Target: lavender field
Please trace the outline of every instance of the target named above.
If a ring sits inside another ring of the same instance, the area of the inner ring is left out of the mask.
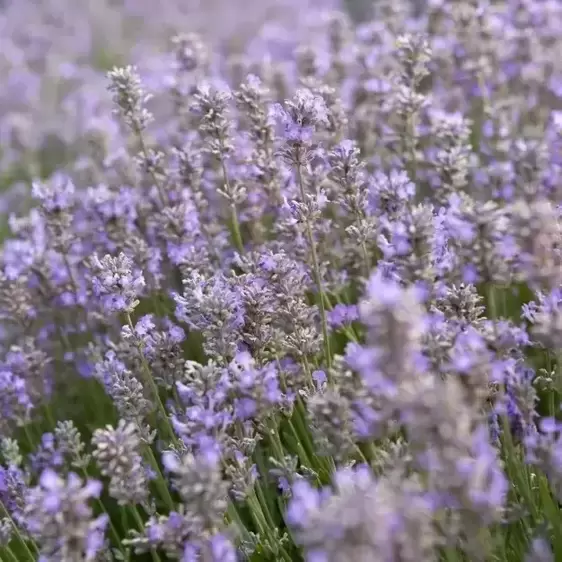
[[[562,4],[561,0],[397,0],[165,0],[4,0],[0,16],[0,427],[0,562],[562,562]]]

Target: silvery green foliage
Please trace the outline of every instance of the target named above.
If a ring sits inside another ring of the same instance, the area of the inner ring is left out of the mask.
[[[244,113],[244,119],[248,119],[249,123],[249,132],[256,144],[256,150],[263,151],[263,156],[270,156],[273,143],[275,137],[274,124],[268,111],[268,103],[270,100],[270,92],[268,87],[255,75],[249,75],[234,94],[234,97],[237,105]]]
[[[79,431],[72,420],[65,420],[57,423],[54,432],[59,447],[62,452],[69,457],[71,466],[76,469],[80,469],[85,470],[90,462],[90,455],[85,450],[86,446],[82,439]]]
[[[280,152],[284,160],[289,164],[299,167],[309,162],[312,157],[311,146],[314,133],[316,129],[328,126],[328,109],[324,100],[321,96],[314,94],[310,89],[302,88],[295,92],[294,97],[285,101],[284,105],[278,104],[273,107],[272,114],[280,123],[284,130],[285,143]]]
[[[150,432],[146,419],[153,410],[153,405],[146,397],[143,385],[122,362],[117,359],[114,351],[109,351],[104,358],[99,360],[95,365],[95,375],[104,385],[108,394],[112,399],[119,414],[125,420],[134,422],[143,434],[144,438],[150,441]]]
[[[557,499],[562,498],[562,474],[558,457],[561,445],[559,433],[560,431],[560,423],[554,418],[543,417],[537,426],[540,431],[528,432],[524,440],[525,448],[528,462],[533,465],[542,469],[548,478],[554,494]]]
[[[45,226],[52,237],[57,240],[55,245],[56,249],[64,253],[68,252],[72,239],[71,227],[72,225],[72,210],[74,205],[75,191],[75,185],[71,180],[63,175],[55,175],[47,182],[33,182],[32,192],[35,198],[42,202],[41,209],[41,213],[45,221]],[[66,273],[70,275],[71,271]]]
[[[5,546],[9,544],[13,533],[13,523],[9,518],[5,517],[0,520],[0,546]]]
[[[428,38],[421,34],[417,35],[405,34],[397,37],[396,42],[397,56],[401,65],[399,79],[405,83],[410,83],[414,86],[419,86],[422,80],[430,74],[427,64],[431,61],[432,55],[432,50]]]
[[[7,370],[0,371],[0,380],[1,402],[3,410],[8,411],[10,415],[0,418],[0,426],[1,430],[4,435],[11,435],[15,427],[23,425],[29,420],[32,408],[32,402],[26,390],[26,384],[24,379],[14,374]]]
[[[193,122],[192,116],[189,109],[189,97],[194,91],[195,87],[194,82],[205,74],[208,68],[209,58],[208,47],[199,34],[190,32],[174,35],[171,40],[176,66],[171,91],[177,123],[178,146],[180,145],[182,136],[188,131]]]
[[[119,505],[136,504],[142,504],[147,503],[149,492],[147,473],[142,461],[141,452],[142,442],[135,424],[120,419],[117,427],[108,426],[104,429],[96,430],[91,441],[94,448],[93,456],[97,463],[103,475],[110,478],[109,489],[109,494],[118,501]]]
[[[50,370],[53,360],[37,343],[32,337],[26,336],[19,339],[18,344],[12,345],[6,351],[5,366],[14,376],[18,376],[25,381],[25,390],[34,405],[37,406],[44,403],[48,397],[50,388]]]
[[[199,118],[199,124],[200,130],[204,133],[206,141],[206,149],[212,155],[221,159],[228,157],[233,149],[231,137],[231,122],[228,117],[229,105],[232,98],[231,92],[226,89],[221,89],[211,84],[201,84],[194,93],[192,104],[190,108],[191,112]],[[222,189],[228,190],[227,186]]]
[[[136,554],[142,554],[148,552],[155,546],[161,546],[166,553],[173,559],[179,559],[182,555],[184,543],[199,530],[191,521],[189,515],[187,517],[184,510],[181,506],[177,511],[167,515],[152,516],[147,522],[146,526],[143,534],[133,529],[130,533],[131,537],[125,540],[126,544],[132,546]]]
[[[557,349],[562,341],[562,316],[560,304],[561,299],[559,290],[555,290],[550,293],[537,293],[537,300],[529,303],[523,307],[523,315],[531,324],[531,333],[533,340],[540,344],[552,349]]]
[[[114,346],[119,354],[127,357],[127,362],[140,371],[146,368],[145,361],[148,366],[153,377],[158,384],[167,388],[172,388],[178,380],[183,369],[184,360],[181,345],[185,338],[185,331],[168,319],[162,320],[150,314],[141,317],[134,325],[126,325],[121,328],[121,340]]]
[[[337,222],[337,227],[343,229],[348,236],[345,252],[345,263],[349,263],[349,268],[357,268],[357,262],[361,263],[361,271],[367,276],[372,263],[372,252],[369,246],[369,242],[376,234],[377,221],[368,212],[370,193],[368,176],[365,167],[365,163],[361,161],[359,148],[352,141],[342,141],[327,155],[330,168],[328,175],[331,185],[328,197],[341,205],[342,212]]]
[[[381,250],[386,259],[392,260],[393,268],[400,277],[410,283],[419,282],[429,288],[437,275],[434,259],[435,253],[435,232],[434,209],[430,204],[420,204],[412,207],[403,213],[399,220],[383,224],[379,232],[378,243]],[[398,255],[394,255],[394,247],[396,239],[403,239],[407,248]]]
[[[204,351],[212,358],[222,362],[227,362],[233,358],[241,338],[240,332],[243,325],[243,318],[244,304],[234,278],[220,273],[207,277],[198,272],[194,271],[191,275],[183,280],[184,289],[183,294],[174,296],[177,307],[177,316],[192,328],[201,332],[205,338]]]
[[[318,311],[316,306],[309,305],[303,293],[303,288],[311,285],[311,279],[305,268],[284,251],[279,252],[267,252],[241,258],[240,265],[248,274],[240,279],[240,288],[245,300],[245,310],[248,320],[245,325],[244,341],[259,355],[263,353],[265,358],[282,356],[286,354],[297,356],[316,354],[321,344],[318,326]],[[292,386],[292,378],[288,378],[287,385]]]
[[[406,440],[401,436],[383,442],[377,449],[375,457],[372,461],[372,466],[375,474],[383,475],[393,471],[402,469],[405,474],[411,470],[414,465],[414,458],[410,450],[410,446]]]
[[[1,316],[2,320],[12,323],[21,328],[25,328],[32,319],[35,314],[35,308],[31,299],[30,293],[25,289],[28,282],[27,278],[21,277],[16,280],[8,279],[4,273],[0,273],[0,302],[2,306],[2,311]]]
[[[225,469],[225,475],[226,479],[229,483],[229,488],[228,492],[230,497],[237,502],[242,502],[246,500],[253,489],[258,477],[255,465],[252,458],[252,453],[257,444],[257,438],[245,438],[242,443],[232,439],[231,444],[233,453],[225,456],[229,462]],[[239,454],[238,451],[244,451],[246,454]]]
[[[414,287],[403,289],[392,280],[387,280],[378,272],[372,276],[367,285],[367,293],[359,304],[359,316],[369,331],[366,337],[366,343],[380,348],[381,355],[377,360],[385,376],[389,379],[400,381],[409,379],[416,371],[416,354],[419,350],[423,329],[423,311],[421,307],[419,295]]]
[[[448,287],[433,303],[430,308],[432,315],[431,327],[424,335],[424,344],[425,354],[431,362],[433,368],[442,373],[446,373],[450,367],[451,352],[460,333],[470,328],[476,328],[479,334],[483,329],[486,319],[483,315],[486,309],[482,304],[483,298],[479,296],[474,285],[461,284]]]
[[[471,130],[473,123],[462,115],[455,113],[448,113],[435,110],[430,113],[431,123],[431,132],[436,144],[436,148],[433,158],[437,176],[432,181],[439,202],[445,203],[451,194],[465,190],[473,169],[474,164],[471,152],[470,139]]]
[[[466,327],[471,326],[478,327],[482,325],[486,309],[483,304],[484,298],[478,294],[475,286],[470,284],[461,284],[457,286],[455,285],[447,288],[445,294],[439,297],[435,304],[435,308],[444,314],[446,318],[459,327]]]
[[[136,68],[130,65],[128,66],[114,69],[107,74],[110,81],[109,89],[112,94],[116,109],[115,112],[122,118],[124,122],[133,132],[138,133],[146,128],[151,121],[153,117],[146,107],[147,102],[150,100],[151,96],[144,91],[141,81]]]
[[[0,451],[3,459],[6,465],[11,465],[16,467],[20,467],[22,463],[23,459],[20,449],[18,441],[14,439],[7,437],[3,437],[0,443]]]

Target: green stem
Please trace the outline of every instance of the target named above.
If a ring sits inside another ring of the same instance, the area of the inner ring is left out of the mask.
[[[312,263],[313,274],[320,298],[320,304],[319,304],[321,316],[322,328],[325,352],[325,357],[328,369],[327,378],[331,380],[331,371],[332,361],[326,311],[324,302],[325,296],[318,259],[316,251],[316,247],[310,222],[307,217],[305,222]],[[306,197],[301,164],[297,163],[296,167],[297,179],[300,191],[302,202],[306,203]]]
[[[234,241],[236,247],[239,253],[242,254],[244,249],[237,212],[235,204],[231,201],[231,217]],[[231,188],[225,160],[221,152],[219,159],[226,193],[230,196],[231,194]]]
[[[137,342],[137,347],[142,368],[146,381],[149,386],[154,397],[159,411],[164,420],[165,425],[171,441],[177,446],[178,444],[173,428],[170,423],[166,410],[161,400],[158,388],[153,378],[148,364],[141,349],[140,342]],[[133,323],[131,317],[130,312],[126,312],[127,323],[133,334],[135,333]]]
[[[247,501],[251,517],[255,524],[258,532],[265,537],[269,537],[268,526],[264,515],[256,495],[256,492],[253,490],[249,492],[247,497]]]
[[[5,551],[8,555],[10,561],[13,562],[20,562],[11,549],[9,545],[6,545],[4,548],[4,553]],[[0,559],[3,559],[1,556]]]
[[[56,422],[55,417],[52,412],[50,405],[47,402],[44,406],[45,416],[46,419],[52,429],[56,428]]]
[[[410,159],[410,168],[411,178],[412,182],[416,183],[417,179],[417,167],[416,144],[416,116],[414,112],[408,116],[407,121],[407,139],[407,147]]]
[[[133,131],[137,137],[139,143],[140,149],[146,162],[149,160],[149,156],[147,147],[144,140],[144,136],[140,127],[137,123],[133,123]],[[161,203],[164,208],[167,204],[164,188],[159,180],[156,176],[153,171],[149,171],[150,175],[157,189],[158,195]]]
[[[272,423],[269,429],[269,434],[274,451],[280,461],[284,460],[285,454],[283,445],[279,436],[278,430],[278,426],[275,420],[272,420]]]
[[[308,384],[311,390],[315,388],[314,380],[313,382],[312,376],[312,372],[306,356],[304,356],[301,365],[302,366],[305,373]]]
[[[247,499],[251,515],[261,535],[267,538],[270,548],[275,548],[277,542],[277,537],[271,533],[271,528],[267,522],[259,501],[254,490],[252,490],[249,494]],[[287,562],[292,562],[292,559],[282,546],[278,544],[278,550],[275,554],[281,556],[281,559]]]
[[[364,264],[364,272],[365,280],[367,281],[371,272],[372,267],[371,260],[369,255],[364,241],[362,241],[361,244],[361,248]]]
[[[298,397],[296,401],[296,406],[294,412],[293,418],[296,424],[297,433],[300,435],[300,443],[309,451],[309,458],[311,461],[310,467],[312,468],[320,474],[322,471],[329,476],[335,471],[335,464],[331,456],[321,457],[317,456],[314,444],[310,436],[306,418],[306,409],[300,397]]]
[[[297,447],[298,456],[300,457],[301,463],[311,468],[314,466],[310,459],[302,444],[301,439],[290,417],[288,420],[288,424],[292,434],[294,436]]]
[[[30,452],[33,452],[35,449],[35,444],[33,436],[31,434],[31,430],[26,422],[23,426],[24,433],[27,441],[30,447]]]
[[[554,385],[558,394],[562,396],[562,352],[558,352],[556,358],[556,379]],[[552,390],[551,392],[552,396],[554,393]],[[555,417],[557,415],[553,414]]]
[[[450,547],[445,547],[443,551],[445,559],[446,562],[458,562],[459,560],[459,556],[457,550],[453,547],[448,546]]]
[[[501,417],[503,431],[502,434],[502,443],[505,452],[504,457],[506,460],[506,473],[525,503],[531,516],[535,522],[540,518],[533,497],[533,492],[529,481],[525,474],[521,474],[521,467],[518,462],[517,455],[511,432],[509,420],[505,415]]]
[[[15,534],[20,543],[21,543],[29,558],[33,561],[39,556],[39,551],[34,541],[31,538],[30,540],[34,554],[30,549],[26,541],[21,534],[19,529],[8,511],[0,500],[0,506],[5,515],[10,521]]]
[[[96,502],[101,510],[107,517],[109,525],[109,529],[116,547],[120,550],[121,553],[125,554],[119,535],[112,521],[111,517],[100,498],[96,498]],[[83,477],[87,480],[92,479],[88,473],[87,469],[83,468],[82,471]]]
[[[233,234],[235,245],[240,254],[242,254],[244,250],[243,242],[238,218],[237,210],[235,205],[231,205],[231,218],[232,224]]]
[[[239,532],[243,536],[245,540],[250,540],[250,535],[246,526],[242,520],[240,516],[236,507],[232,501],[229,501],[227,509],[227,514],[230,522],[234,524]]]
[[[490,285],[488,289],[488,311],[489,317],[492,321],[497,318],[497,307],[495,295],[495,289],[494,285]]]
[[[267,499],[266,494],[263,490],[261,483],[256,483],[255,489],[258,500],[260,504],[266,521],[269,527],[273,529],[277,527],[274,519]]]
[[[137,509],[136,506],[132,506],[133,515],[139,527],[139,531],[142,532],[145,527],[144,522]],[[151,551],[151,556],[154,562],[162,562],[160,557],[154,548],[151,548],[150,553]]]
[[[256,484],[256,489],[261,502],[265,502],[265,512],[268,516],[268,520],[273,527],[275,527],[274,519],[272,515],[274,511],[274,504],[266,486],[269,486],[269,476],[267,464],[260,446],[258,445],[254,451],[254,457],[259,473],[259,478]]]
[[[165,479],[157,461],[155,457],[151,447],[147,444],[145,448],[147,453],[148,460],[151,467],[155,472],[157,476],[156,481],[156,485],[160,494],[162,498],[166,503],[169,509],[172,510],[174,509],[174,502],[171,495]]]

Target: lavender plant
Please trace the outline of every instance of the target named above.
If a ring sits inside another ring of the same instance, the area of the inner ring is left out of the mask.
[[[105,94],[77,79],[84,91],[67,93],[68,106],[90,99],[83,130],[70,137],[73,151],[47,172],[28,168],[33,206],[27,213],[11,217],[0,255],[0,560],[9,562],[195,561],[426,562],[562,560],[562,244],[561,89],[562,4],[546,0],[429,2],[425,14],[411,12],[411,2],[378,0],[372,22],[354,25],[343,12],[313,13],[305,22],[306,34],[280,35],[270,26],[245,44],[222,49],[189,29],[168,29],[170,52],[150,69],[127,64],[113,68],[104,79]],[[0,136],[1,157],[16,158],[13,140]]]

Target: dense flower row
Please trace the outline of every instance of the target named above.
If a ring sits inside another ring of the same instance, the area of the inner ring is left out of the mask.
[[[374,22],[354,28],[343,13],[323,13],[303,44],[275,43],[269,51],[216,54],[193,33],[174,36],[170,66],[163,60],[146,81],[134,66],[115,67],[106,77],[115,115],[96,114],[99,129],[87,146],[76,136],[76,157],[56,164],[54,173],[32,183],[33,209],[23,217],[13,217],[1,251],[0,306],[4,330],[0,359],[0,556],[7,561],[86,562],[117,560],[372,562],[401,562],[481,560],[545,562],[562,559],[562,445],[559,416],[562,387],[562,112],[557,109],[562,75],[562,4],[554,0],[432,1],[422,18],[409,15],[410,2],[380,0]]]

